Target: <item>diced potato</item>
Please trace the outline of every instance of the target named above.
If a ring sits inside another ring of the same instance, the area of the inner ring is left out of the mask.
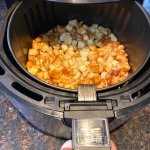
[[[89,26],[84,24],[83,27],[85,30],[88,30]]]
[[[50,60],[46,59],[42,62],[42,64],[45,68],[47,71],[49,67],[49,61]]]
[[[87,34],[85,33],[81,36],[84,38],[82,39],[86,41],[90,39],[89,38]]]
[[[64,52],[65,51],[68,49],[68,45],[64,43],[62,43],[61,48]]]
[[[74,57],[68,61],[70,65],[70,66],[74,66],[76,63],[75,57]]]
[[[39,69],[35,66],[37,65],[34,65],[29,68],[28,69],[28,70],[31,74],[35,76],[38,72]]]
[[[94,73],[99,73],[99,65],[97,64],[93,64],[91,65],[90,66],[90,71]]]
[[[57,59],[53,61],[53,65],[56,67],[60,67],[62,63],[58,58]]]
[[[33,55],[28,55],[28,60],[31,61],[29,60],[33,61],[36,61],[36,57]]]
[[[52,48],[50,47],[45,51],[50,55],[52,55]]]
[[[78,41],[78,48],[84,48],[85,46],[85,42],[82,41]]]
[[[96,50],[96,47],[93,43],[92,45],[88,45],[89,49],[92,51]]]
[[[72,45],[75,46],[77,45],[77,41],[76,40],[72,40]]]
[[[77,28],[79,25],[79,23],[77,19],[73,19],[75,20],[70,20],[68,23],[72,25]]]
[[[104,34],[100,32],[96,32],[95,35],[95,39],[101,39],[105,36],[102,35]]]
[[[63,66],[66,68],[70,68],[72,66],[70,66],[68,61],[67,60],[63,62]]]
[[[89,60],[97,60],[99,58],[99,54],[98,51],[90,51],[88,56]]]
[[[97,59],[97,63],[100,63],[104,61],[102,57],[100,57]]]
[[[87,69],[88,68],[84,65],[80,66],[79,65],[79,69],[81,72],[85,72]]]
[[[58,49],[59,51],[60,47],[60,44],[57,44],[53,46],[53,49]]]
[[[73,77],[75,81],[79,79],[81,75],[81,73],[79,72],[74,75],[76,76],[73,76]]]
[[[60,34],[62,34],[63,33],[67,31],[65,30],[64,27],[58,25],[56,28],[56,31]]]
[[[87,43],[87,45],[92,45],[93,43],[93,41],[94,40],[90,39],[86,41]]]
[[[104,34],[105,35],[109,34],[108,33],[106,29],[104,27],[100,26],[98,28],[100,32]]]
[[[83,61],[82,60],[82,57],[76,57],[76,61],[79,62]]]
[[[107,72],[103,71],[101,74],[101,78],[104,79],[105,79],[105,78],[107,74]]]
[[[40,49],[40,45],[41,45],[40,41],[39,42],[37,38],[37,41],[35,40],[32,41],[32,48],[35,49]],[[40,39],[41,41],[41,38],[39,38]]]
[[[40,50],[44,52],[49,48],[49,45],[46,43],[41,43],[40,46]]]
[[[110,35],[109,33],[109,37],[111,38],[111,41],[117,41],[117,37],[112,33]]]
[[[91,27],[88,28],[88,31],[92,32],[90,33],[95,33],[96,31],[96,29],[91,26]]]
[[[52,64],[50,64],[49,67],[50,70],[54,70],[55,68],[56,67]]]
[[[69,49],[65,52],[65,55],[67,55],[71,57],[75,55],[75,52],[73,50]]]
[[[88,74],[88,78],[90,78],[90,79],[94,77],[95,73],[91,72]]]
[[[97,73],[96,72],[93,78],[92,77],[93,84],[97,85],[98,84],[101,82],[101,76]]]
[[[86,32],[84,28],[82,26],[78,28],[77,27],[76,31],[78,34],[82,34]]]
[[[71,32],[73,29],[73,25],[69,24],[66,24],[68,25],[64,28],[68,31]]]
[[[57,49],[55,49],[52,51],[55,56],[59,55],[59,50]]]
[[[64,42],[65,43],[69,45],[71,45],[72,41],[72,37],[70,35],[66,35]]]

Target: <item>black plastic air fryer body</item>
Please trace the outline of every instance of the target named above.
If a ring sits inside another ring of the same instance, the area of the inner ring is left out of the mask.
[[[108,118],[111,125],[117,118],[125,116],[150,103],[150,70],[149,65],[150,61],[146,55],[149,56],[150,44],[149,40],[150,32],[150,19],[147,13],[139,3],[131,0],[121,0],[120,2],[116,2],[99,4],[66,4],[50,2],[43,0],[35,0],[33,1],[25,0],[21,2],[15,2],[6,14],[2,29],[0,43],[1,47],[0,48],[0,88],[13,104],[31,124],[43,131],[54,136],[68,139],[71,138],[71,120],[74,119],[103,118]],[[146,58],[140,70],[128,81],[124,84],[109,89],[101,90],[97,90],[96,94],[97,100],[88,102],[86,101],[80,101],[78,98],[78,91],[72,91],[56,88],[42,83],[31,76],[19,65],[17,61],[25,61],[26,58],[18,59],[17,58],[21,57],[27,53],[27,49],[31,46],[31,40],[40,34],[47,31],[51,28],[55,27],[57,24],[64,25],[70,20],[75,18],[79,20],[84,20],[86,24],[97,23],[102,26],[111,28],[112,32],[116,34],[119,39],[119,41],[125,45],[129,54],[129,59],[137,63],[133,63],[135,68],[138,67],[141,58]],[[12,36],[9,40],[8,36],[8,29]],[[14,44],[12,45],[14,51],[10,47],[10,43]],[[18,52],[14,52],[17,49],[21,50]]]

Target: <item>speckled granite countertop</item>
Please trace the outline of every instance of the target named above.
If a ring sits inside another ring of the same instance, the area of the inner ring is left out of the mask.
[[[65,140],[53,137],[45,134],[39,131],[28,123],[24,118],[13,106],[5,96],[0,92],[0,150],[59,150],[61,146],[65,141]],[[150,105],[147,105],[146,107],[140,110],[127,122],[118,129],[111,133],[111,139],[116,143],[118,150],[150,150]],[[0,0],[0,29],[1,27],[3,18],[7,9],[6,8],[4,0]],[[150,10],[150,1],[146,0],[145,5],[146,8]]]

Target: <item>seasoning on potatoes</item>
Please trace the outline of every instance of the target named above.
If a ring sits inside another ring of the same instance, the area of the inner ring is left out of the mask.
[[[93,24],[90,26],[88,26],[82,22],[80,22],[76,19],[68,22],[68,23],[65,27],[58,25],[54,29],[50,29],[47,33],[39,35],[32,43],[32,48],[29,49],[28,54],[28,60],[26,64],[26,68],[30,73],[43,81],[53,85],[65,88],[73,89],[77,89],[78,84],[95,84],[97,88],[102,88],[116,84],[122,81],[127,78],[130,67],[128,60],[128,55],[125,51],[125,46],[119,43],[116,36],[112,33],[110,29],[102,27],[97,24]]]

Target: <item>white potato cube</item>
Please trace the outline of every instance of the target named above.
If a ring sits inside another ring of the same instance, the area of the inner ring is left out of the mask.
[[[105,27],[99,26],[98,28],[100,32],[104,34],[105,35],[107,35],[108,34],[107,29],[103,28]]]
[[[96,29],[92,27],[91,26],[88,30],[92,33],[95,33],[96,31]]]
[[[82,39],[86,41],[90,39],[89,38],[87,34],[85,33],[81,36],[84,38]]]
[[[82,41],[78,41],[78,48],[84,48],[85,46],[85,42]]]
[[[96,29],[97,27],[98,29],[98,24],[92,24],[92,26],[91,27]]]
[[[98,39],[102,39],[103,37],[103,33],[99,32],[95,33],[95,38]]]
[[[84,24],[83,27],[85,30],[88,30],[89,26]]]
[[[72,40],[72,45],[75,46],[77,45],[77,41],[76,40]]]
[[[72,25],[77,28],[79,25],[79,23],[77,19],[73,19],[75,20],[70,20],[68,23]]]
[[[91,39],[86,41],[87,43],[87,45],[92,45],[93,44],[93,40]]]
[[[65,41],[67,35],[68,36],[71,34],[67,32],[63,32],[60,36],[59,39],[61,41]]]
[[[111,39],[111,41],[117,41],[117,37],[112,33],[110,33],[109,36]]]
[[[61,40],[59,41],[65,41],[66,37],[66,35],[67,34],[63,33],[61,34],[59,39]]]
[[[64,28],[68,31],[71,32],[73,29],[73,25],[69,24],[66,24],[68,25]]]
[[[64,41],[64,43],[69,44],[67,45],[71,45],[72,41],[72,37],[70,35],[66,35],[66,37]]]

